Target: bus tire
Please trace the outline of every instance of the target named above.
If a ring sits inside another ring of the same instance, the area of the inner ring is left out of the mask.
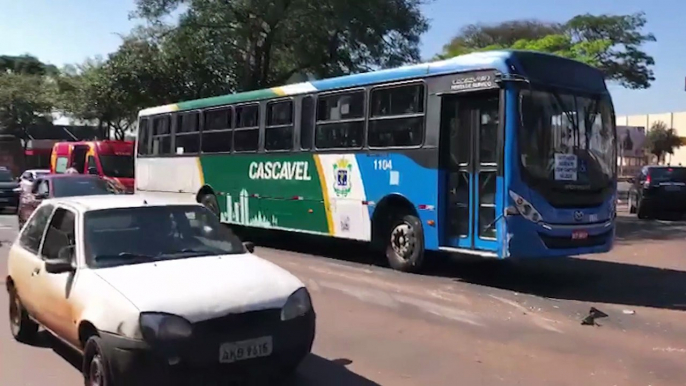
[[[416,272],[421,268],[424,257],[424,236],[422,224],[418,217],[413,215],[407,215],[397,216],[391,224],[386,243],[385,253],[388,260],[389,264],[393,269],[404,272]]]
[[[203,194],[199,199],[199,203],[203,205],[207,208],[218,217],[220,216],[220,211],[217,198],[214,194],[208,193],[210,194]]]

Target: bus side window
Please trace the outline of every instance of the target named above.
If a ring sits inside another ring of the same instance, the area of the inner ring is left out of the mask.
[[[314,128],[316,119],[315,114],[314,98],[312,96],[308,96],[303,98],[301,106],[300,129],[300,145],[302,150],[310,150],[312,146]]]
[[[170,115],[164,115],[153,119],[152,148],[151,155],[163,155],[171,153],[171,142],[170,119]]]
[[[146,117],[139,120],[138,131],[138,155],[145,155],[150,154],[149,144],[150,132],[149,121]]]
[[[233,108],[229,106],[217,109],[208,110],[204,111],[204,125],[202,133],[202,153],[223,153],[232,151],[232,138],[233,132],[232,128]]]
[[[265,130],[265,151],[283,151],[292,150],[293,146],[293,136],[294,126],[293,122],[294,108],[292,99],[287,101],[271,102],[267,104],[267,120]]]
[[[370,100],[370,113],[368,133],[368,146],[377,148],[394,147],[409,147],[421,145],[423,141],[424,127],[424,84],[413,84],[400,86],[372,89]]]
[[[195,154],[199,152],[200,148],[199,117],[199,112],[189,112],[191,113],[180,114],[176,116],[177,124],[176,123],[175,142],[175,154]]]
[[[315,147],[319,149],[352,148],[361,148],[363,143],[365,120],[364,114],[365,102],[365,91],[355,91],[351,92],[320,96],[317,103],[317,119],[315,131]]]
[[[236,129],[234,132],[234,150],[237,152],[256,152],[259,145],[259,104],[250,104],[252,105],[247,105],[236,107]]]

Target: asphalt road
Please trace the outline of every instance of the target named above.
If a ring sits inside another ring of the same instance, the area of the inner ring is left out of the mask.
[[[617,247],[609,254],[584,258],[504,264],[461,259],[453,262],[444,256],[432,256],[429,270],[423,275],[402,274],[378,265],[363,247],[346,243],[322,243],[315,239],[279,240],[268,234],[250,236],[258,243],[257,254],[280,265],[299,276],[309,286],[318,315],[318,332],[313,353],[300,368],[295,384],[332,386],[403,385],[534,385],[686,385],[686,329],[686,224],[663,221],[640,222],[630,217],[620,217]],[[0,293],[0,385],[81,385],[78,356],[46,336],[39,348],[20,344],[11,339],[7,318],[7,295]],[[11,216],[0,216],[0,277],[5,279],[7,246],[16,235],[16,220]],[[590,327],[580,324],[592,306],[609,315]]]

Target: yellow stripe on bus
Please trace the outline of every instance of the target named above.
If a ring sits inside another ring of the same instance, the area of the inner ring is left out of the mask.
[[[326,216],[328,231],[330,235],[334,235],[334,230],[331,210],[330,206],[330,202],[328,194],[328,190],[324,172],[318,155],[314,154],[313,157],[316,167],[320,182],[324,204]]]
[[[198,171],[198,175],[200,184],[200,187],[204,186],[205,184],[204,174],[200,157],[196,157],[196,163]]]

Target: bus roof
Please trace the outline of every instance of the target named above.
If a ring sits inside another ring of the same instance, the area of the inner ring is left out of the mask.
[[[349,75],[288,85],[266,89],[231,94],[149,108],[140,111],[139,116],[147,116],[172,112],[192,110],[237,103],[241,103],[294,95],[364,86],[379,83],[392,82],[459,72],[482,70],[494,70],[504,74],[516,74],[535,78],[542,68],[533,63],[538,62],[547,62],[547,74],[539,81],[552,84],[556,78],[561,84],[576,85],[571,81],[581,82],[594,92],[606,92],[603,76],[599,71],[583,63],[553,55],[539,52],[516,50],[495,50],[467,54],[440,61],[409,65],[396,68]],[[570,64],[577,70],[583,70],[568,80],[570,73],[560,74],[558,64]],[[599,79],[602,87],[597,83]]]

